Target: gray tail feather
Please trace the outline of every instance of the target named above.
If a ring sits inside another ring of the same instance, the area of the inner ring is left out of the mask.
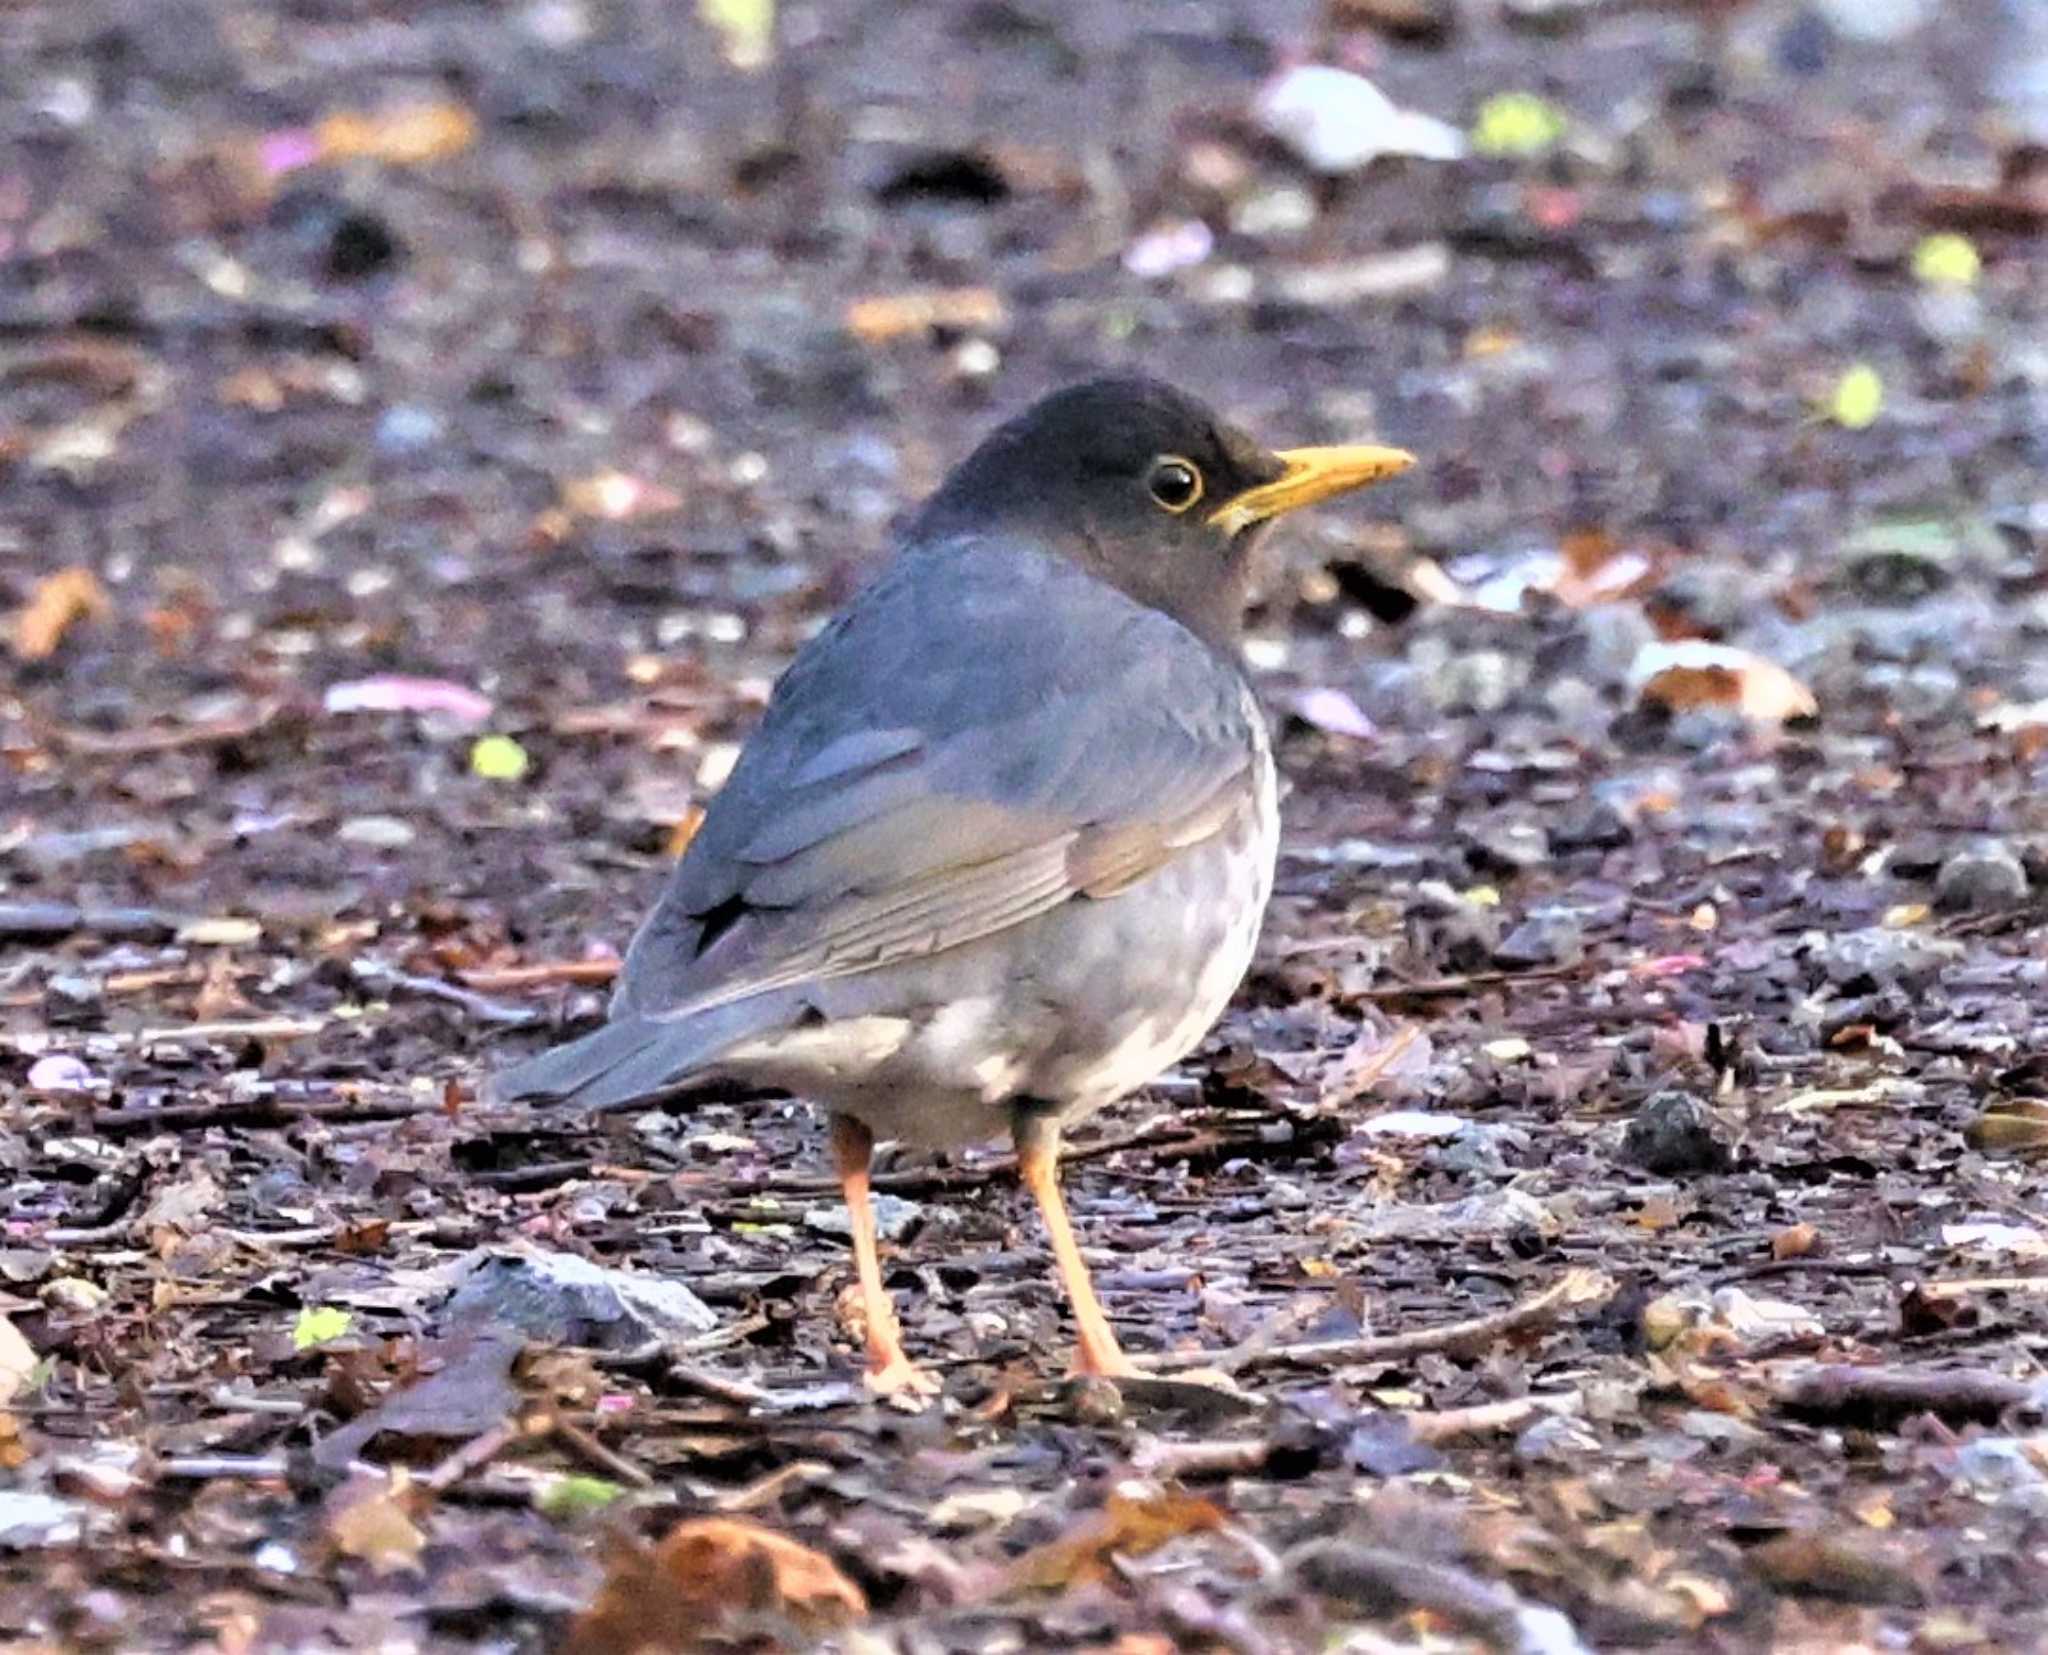
[[[701,1074],[728,1048],[771,1025],[776,1017],[768,1008],[740,1003],[672,1022],[630,1015],[492,1076],[485,1084],[485,1096],[491,1103],[571,1101],[590,1109],[615,1108],[654,1098]]]

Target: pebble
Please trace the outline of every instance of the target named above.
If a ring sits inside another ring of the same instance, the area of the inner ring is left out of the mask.
[[[1629,1124],[1622,1145],[1622,1159],[1660,1176],[1721,1171],[1729,1164],[1728,1150],[1716,1133],[1712,1115],[1700,1099],[1683,1091],[1656,1092],[1644,1101]]]
[[[1551,855],[1549,836],[1539,822],[1514,817],[1497,817],[1471,823],[1460,831],[1459,837],[1467,849],[1475,868],[1508,872],[1526,871],[1546,865]]]
[[[2019,856],[2002,840],[1986,838],[1952,852],[1936,874],[1935,889],[1938,906],[1951,910],[1986,910],[2022,903],[2028,895],[2028,878]]]
[[[386,815],[365,815],[344,820],[337,830],[337,837],[345,842],[379,849],[399,849],[411,844],[417,835],[411,825],[398,818]]]
[[[1835,934],[1820,949],[1819,962],[1826,979],[1836,987],[1859,992],[1859,984],[1877,988],[1916,988],[1925,986],[1963,954],[1961,944],[1886,928],[1866,928]]]
[[[1577,964],[1584,956],[1584,936],[1578,920],[1567,911],[1543,910],[1531,914],[1511,930],[1494,951],[1494,960],[1502,966],[1511,969]]]
[[[924,1211],[922,1204],[891,1195],[880,1194],[871,1198],[878,1238],[883,1241],[894,1242],[900,1240],[921,1221]],[[806,1228],[822,1234],[851,1238],[851,1224],[847,1209],[842,1202],[812,1208],[804,1213],[803,1222]]]

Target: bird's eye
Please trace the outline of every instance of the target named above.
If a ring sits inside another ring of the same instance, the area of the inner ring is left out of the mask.
[[[1155,501],[1166,510],[1177,514],[1185,512],[1202,498],[1204,485],[1201,473],[1191,462],[1177,456],[1165,456],[1155,462],[1148,478],[1148,488]]]

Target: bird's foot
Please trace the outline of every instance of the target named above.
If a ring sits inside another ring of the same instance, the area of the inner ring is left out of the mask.
[[[1114,1380],[1142,1378],[1145,1374],[1121,1349],[1113,1340],[1105,1345],[1092,1342],[1084,1338],[1077,1348],[1068,1370],[1071,1377],[1092,1377]]]
[[[917,1399],[939,1396],[943,1388],[938,1376],[915,1366],[901,1350],[890,1352],[876,1352],[863,1380],[870,1395],[884,1399]]]

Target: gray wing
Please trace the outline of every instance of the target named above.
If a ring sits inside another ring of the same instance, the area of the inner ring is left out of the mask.
[[[985,937],[1076,898],[1105,899],[1226,826],[1253,797],[1254,711],[1238,670],[1172,620],[1100,585],[1064,561],[1017,543],[970,539],[909,550],[799,655],[778,684],[764,718],[628,953],[612,1015],[674,1020],[791,984],[867,970]]]

